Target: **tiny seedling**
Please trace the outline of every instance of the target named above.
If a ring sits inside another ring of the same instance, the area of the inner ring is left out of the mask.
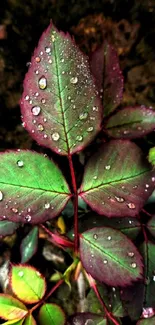
[[[21,245],[21,265],[11,265],[9,277],[9,286],[11,294],[0,294],[0,317],[8,321],[4,324],[14,324],[35,325],[36,321],[40,324],[48,325],[125,324],[127,318],[139,325],[155,324],[155,255],[155,217],[151,216],[144,208],[155,187],[155,172],[152,166],[155,161],[155,149],[151,148],[148,160],[134,139],[142,138],[155,129],[155,110],[142,106],[119,108],[123,91],[123,79],[116,52],[112,46],[106,42],[88,58],[80,51],[74,41],[69,35],[59,31],[51,23],[42,36],[32,58],[24,83],[24,89],[20,104],[23,125],[38,144],[51,150],[51,157],[27,150],[8,151],[0,155],[0,236],[11,235],[22,224],[31,224],[32,228],[23,239]],[[46,233],[49,241],[66,251],[72,261],[64,273],[57,272],[51,275],[51,280],[56,283],[46,295],[45,278],[32,266],[26,264],[36,252],[40,228]],[[88,302],[86,311],[67,315],[57,304],[45,302],[65,281],[72,290],[73,280],[78,282],[81,275],[90,286],[89,294],[85,290],[85,297]],[[54,218],[60,226],[51,226]],[[35,304],[30,309],[27,304]]]

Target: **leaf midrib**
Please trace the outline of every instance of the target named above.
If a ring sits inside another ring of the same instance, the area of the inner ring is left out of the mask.
[[[51,190],[47,189],[49,190],[43,188],[39,188],[27,186],[15,184],[6,183],[4,182],[0,182],[0,184],[11,186],[16,187],[24,188],[28,189],[32,189],[38,191],[50,192],[55,193],[68,195],[69,193],[57,191]]]
[[[107,253],[106,253],[100,249],[97,245],[95,245],[94,241],[93,244],[92,243],[89,239],[87,239],[83,236],[82,236],[86,242],[87,242],[92,245],[90,245],[90,246],[93,245],[96,249],[102,253],[103,253],[110,258],[112,259],[110,260],[114,260],[114,261],[125,269],[129,270],[131,273],[135,275],[134,270],[134,269],[127,267],[124,266],[124,264],[120,263],[116,258]]]
[[[139,177],[140,176],[146,173],[152,171],[149,169],[146,170],[138,174],[133,176],[129,176],[121,179],[121,180],[110,181],[106,183],[99,184],[99,185],[92,188],[90,188],[86,190],[82,189],[84,190],[81,192],[79,193],[84,193],[89,191],[93,191],[93,190],[98,188],[103,187],[112,183],[112,184],[124,182],[124,181],[129,180],[133,178]]]

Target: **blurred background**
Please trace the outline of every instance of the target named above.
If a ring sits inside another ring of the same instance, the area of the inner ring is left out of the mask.
[[[24,129],[21,124],[19,101],[22,91],[22,83],[34,50],[42,33],[49,23],[51,19],[58,28],[64,31],[67,31],[73,35],[77,43],[84,52],[88,54],[96,49],[106,37],[115,47],[119,56],[121,66],[125,79],[125,84],[124,95],[122,105],[127,105],[142,104],[148,107],[155,107],[155,0],[77,0],[68,1],[64,0],[1,0],[0,3],[0,151],[13,148],[21,148],[36,149],[37,146]]]

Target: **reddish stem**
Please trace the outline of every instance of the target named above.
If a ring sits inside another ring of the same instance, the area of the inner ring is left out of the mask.
[[[61,247],[65,246],[63,247],[68,247],[73,248],[73,242],[72,242],[66,238],[63,237],[56,234],[54,234],[47,228],[42,224],[40,224],[40,227],[50,236],[50,240],[53,244],[57,245],[56,244],[61,246]]]
[[[44,303],[44,301],[48,299],[58,287],[62,284],[64,280],[62,279],[60,279],[56,284],[45,297],[40,300],[36,305],[29,310],[30,314],[31,313],[36,309],[43,303]]]
[[[76,255],[78,252],[79,243],[78,232],[78,195],[77,190],[76,179],[74,169],[72,158],[71,154],[69,153],[68,157],[70,170],[72,182],[72,184],[74,195],[74,250]]]

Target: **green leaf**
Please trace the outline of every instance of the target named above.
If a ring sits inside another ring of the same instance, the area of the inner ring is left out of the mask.
[[[155,317],[153,317],[146,319],[142,319],[137,322],[137,325],[154,325],[155,323]]]
[[[79,194],[89,206],[100,214],[103,214],[109,217],[120,217],[129,216],[133,217],[137,215],[139,211],[143,206],[145,202],[152,192],[155,186],[155,172],[151,171],[150,165],[145,160],[141,151],[135,144],[129,141],[118,140],[114,140],[103,145],[98,152],[91,157],[86,166],[82,183]]]
[[[135,107],[127,107],[119,111],[109,118],[105,126],[105,130],[108,134],[110,136],[114,138],[129,139],[131,139],[145,136],[147,134],[155,129],[155,111],[152,110],[143,106],[137,106]]]
[[[14,320],[23,318],[27,313],[28,312],[27,309],[22,302],[21,302],[15,298],[6,294],[0,294],[0,317],[7,320]]]
[[[142,258],[137,249],[131,241],[123,234],[119,231],[111,228],[105,227],[97,227],[87,231],[80,235],[80,254],[82,263],[87,272],[90,273],[93,278],[101,282],[103,282],[111,286],[125,286],[131,284],[132,282],[142,278],[143,269]]]
[[[154,147],[150,149],[149,152],[148,159],[150,163],[154,166],[155,164],[155,147]]]
[[[37,324],[33,316],[31,316],[33,315],[29,313],[26,317],[24,323],[24,325],[37,325]]]
[[[64,325],[65,323],[65,315],[63,311],[58,305],[49,303],[45,303],[40,309],[39,314],[39,321],[40,325]]]
[[[38,238],[39,230],[37,226],[33,228],[22,241],[21,248],[21,254],[22,258],[21,259],[21,263],[26,263],[35,253],[37,249],[38,243]]]
[[[35,223],[43,222],[58,215],[65,206],[71,195],[67,184],[61,172],[54,162],[35,152],[20,150],[22,151],[2,153],[0,156],[0,203],[1,219],[5,218],[10,221],[26,223],[28,222]]]
[[[22,319],[19,320],[19,319],[7,321],[8,322],[3,323],[3,325],[22,325],[24,321],[24,318]]]
[[[39,144],[47,147],[59,154],[65,155],[72,154],[83,149],[96,135],[100,130],[102,110],[101,102],[94,84],[94,80],[90,71],[88,58],[79,50],[75,43],[69,35],[58,31],[51,23],[46,31],[42,35],[37,48],[36,48],[24,81],[24,90],[21,102],[21,109],[24,125],[31,135]]]
[[[0,237],[4,237],[10,235],[12,235],[16,230],[19,226],[19,224],[17,223],[12,222],[4,220],[5,221],[0,221]]]
[[[155,237],[155,216],[153,216],[148,222],[146,226],[149,231],[152,235],[153,236]]]
[[[11,280],[10,278],[11,287],[14,293],[18,298],[26,303],[30,304],[38,302],[44,296],[46,287],[45,279],[43,277],[36,269],[30,266],[27,266],[20,265],[16,266],[13,266],[11,270]]]

